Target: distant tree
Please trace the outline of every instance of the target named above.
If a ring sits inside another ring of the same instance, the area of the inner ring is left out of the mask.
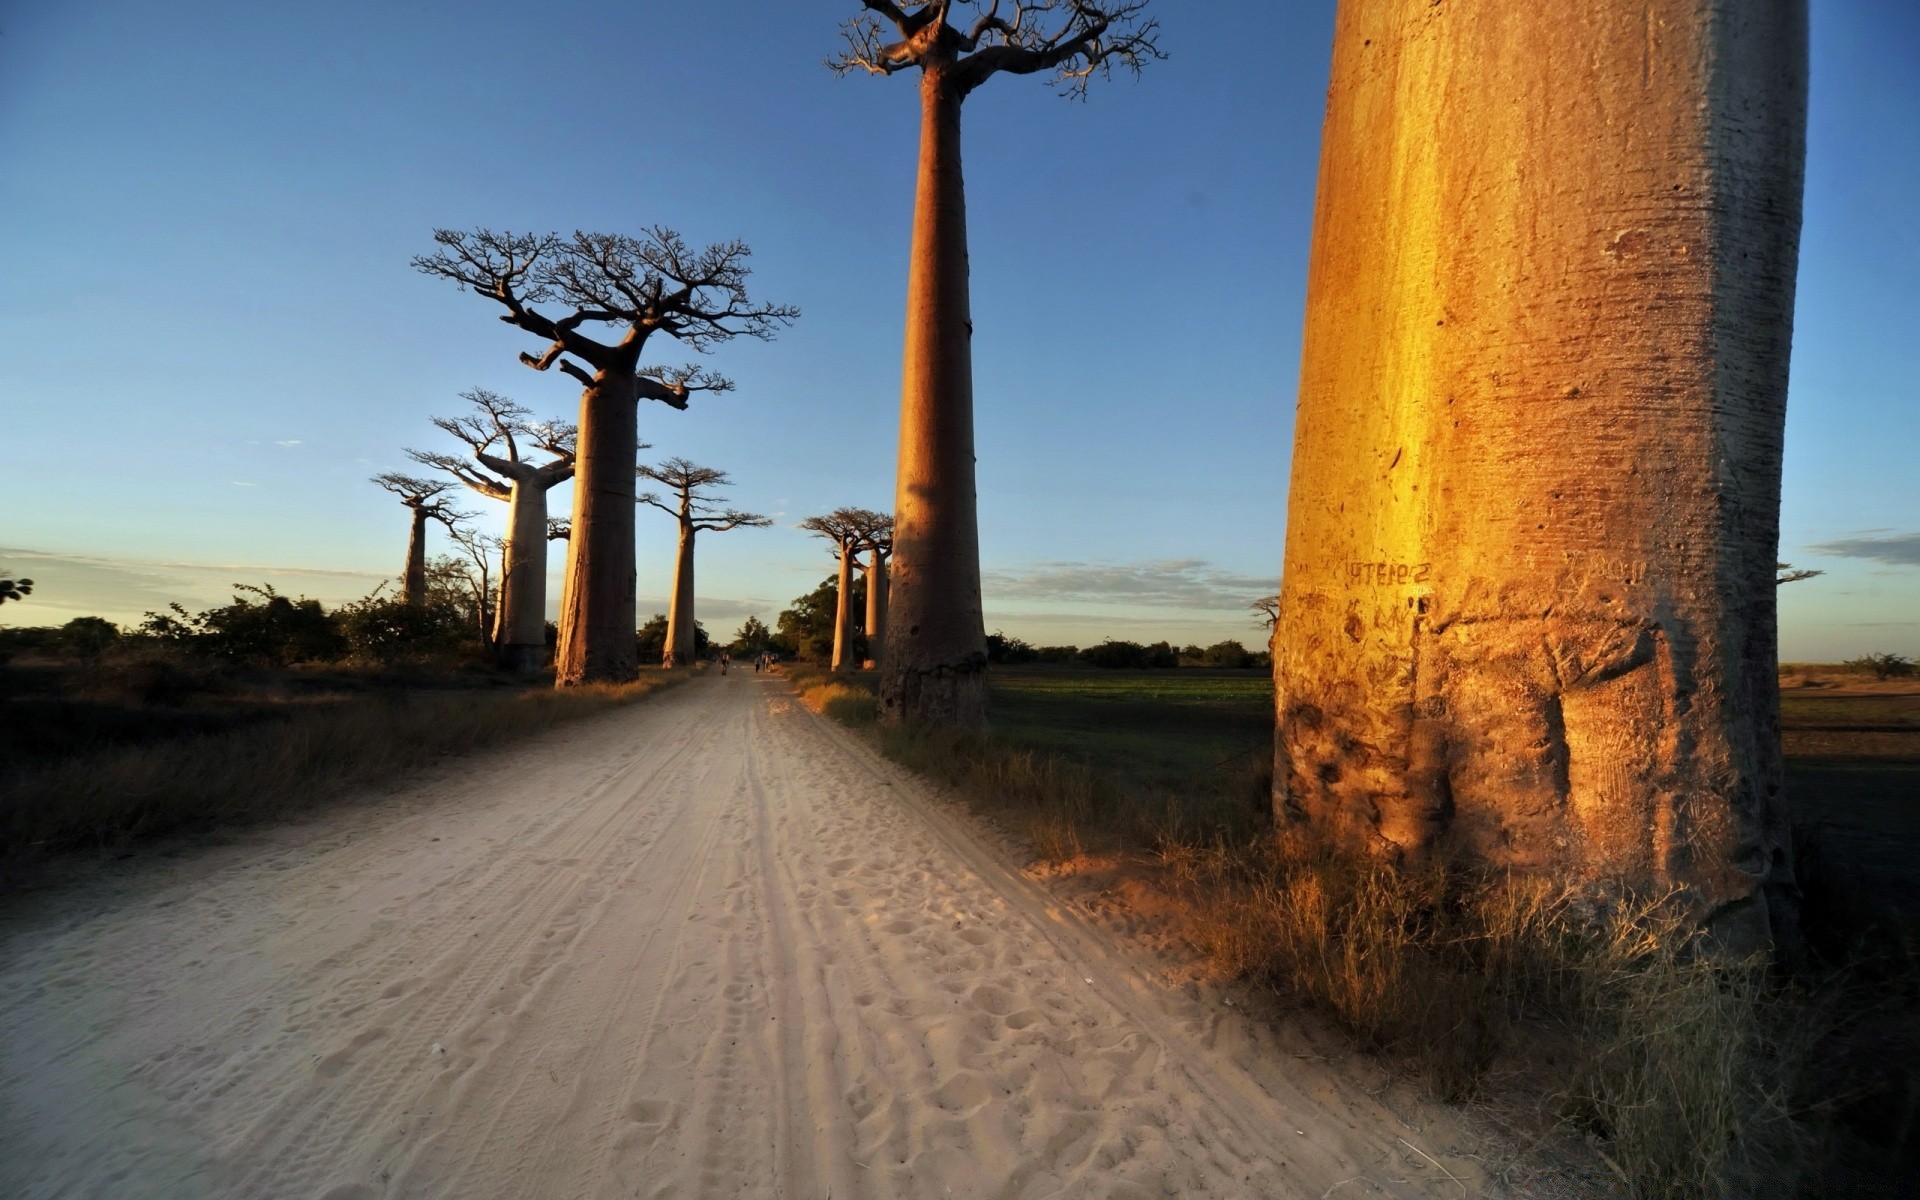
[[[644,624],[639,627],[635,636],[638,661],[647,662],[663,662],[668,637],[669,619],[667,614],[656,613]],[[694,641],[693,660],[705,658],[711,645],[710,638],[703,625],[696,620],[694,624]]]
[[[499,537],[479,532],[461,524],[450,529],[450,538],[461,551],[465,562],[456,561],[461,579],[467,586],[476,625],[476,635],[482,646],[493,653],[499,650],[497,638],[500,627],[494,602],[493,567],[496,556],[500,556],[504,586],[506,541]],[[508,664],[517,669],[526,668],[518,661]]]
[[[500,581],[495,623],[486,640],[497,648],[502,665],[520,671],[534,671],[544,664],[549,490],[573,478],[577,438],[575,427],[560,421],[533,421],[531,410],[490,390],[475,388],[460,395],[472,404],[472,411],[458,417],[433,417],[433,424],[468,446],[468,456],[409,449],[406,453],[418,463],[441,470],[476,493],[509,506]]]
[[[1873,653],[1843,663],[1842,665],[1852,669],[1871,671],[1877,679],[1883,680],[1913,675],[1916,665],[1903,655],[1892,653]]]
[[[1266,627],[1271,630],[1277,625],[1279,610],[1279,595],[1264,596],[1251,602],[1249,608],[1259,616]]]
[[[521,353],[521,361],[540,371],[556,366],[583,385],[568,578],[556,667],[556,686],[632,679],[636,674],[634,521],[638,402],[644,398],[684,410],[693,393],[731,390],[730,380],[696,365],[668,367],[642,364],[646,342],[658,332],[699,353],[740,335],[766,339],[799,316],[795,307],[754,302],[746,291],[748,247],[739,241],[716,243],[696,253],[671,229],[655,225],[638,236],[580,232],[571,235],[435,230],[436,252],[414,258],[415,268],[473,291],[503,306],[502,320],[548,343],[541,355]],[[613,333],[602,341],[581,331],[588,324],[610,326]],[[541,311],[551,301],[565,316]]]
[[[1035,662],[1038,658],[1037,650],[1024,640],[996,631],[986,636],[986,649],[989,663],[1000,665],[1015,665]]]
[[[868,648],[865,664],[870,669],[879,667],[878,659],[884,651],[888,588],[888,563],[893,551],[893,519],[885,514],[874,513],[862,536],[862,547],[867,556],[865,620],[865,634]]]
[[[1245,668],[1254,665],[1254,655],[1250,652],[1237,640],[1226,640],[1207,647],[1200,656],[1205,664],[1212,667],[1233,668]]]
[[[839,599],[838,576],[828,578],[808,594],[798,597],[776,617],[774,641],[776,647],[795,656],[818,662],[830,662],[834,652],[836,630],[842,609]],[[849,597],[849,608],[863,604],[865,580],[857,578],[852,583],[853,594]],[[846,652],[855,654],[861,649],[857,641]]]
[[[1123,640],[1108,639],[1099,644],[1081,651],[1081,658],[1093,666],[1110,669],[1132,669],[1171,668],[1178,664],[1178,654],[1170,644],[1164,641],[1147,645]]]
[[[32,592],[34,582],[30,579],[20,578],[0,577],[0,603],[22,600]]]
[[[1793,569],[1790,563],[1776,562],[1776,585],[1799,581],[1823,575],[1824,571],[1820,569]]]
[[[426,602],[426,525],[429,520],[436,520],[450,528],[465,515],[454,510],[446,495],[454,486],[451,482],[425,479],[390,472],[372,477],[372,482],[398,497],[410,513],[411,520],[407,554],[402,576],[404,603],[418,605]]]
[[[1079,647],[1070,645],[1044,646],[1035,648],[1035,662],[1059,665],[1071,665],[1082,661],[1083,652]]]
[[[85,658],[96,657],[119,641],[122,635],[118,626],[112,622],[96,616],[75,617],[59,628],[58,639],[61,648],[68,653]]]
[[[838,565],[838,574],[835,593],[838,605],[835,615],[831,670],[838,672],[848,669],[852,661],[851,624],[850,613],[855,593],[851,582],[856,558],[863,547],[883,529],[891,533],[892,521],[886,515],[866,509],[846,507],[821,516],[810,517],[800,523],[799,527],[827,540],[833,545]]]
[[[1009,6],[957,5],[948,0],[862,0],[862,12],[842,24],[847,48],[828,63],[835,73],[920,71],[921,134],[909,277],[900,446],[894,513],[898,524],[893,586],[888,603],[895,609],[881,675],[880,712],[884,721],[936,721],[978,726],[985,723],[986,691],[975,485],[968,253],[960,136],[962,103],[992,75],[1049,73],[1056,87],[1070,97],[1083,97],[1090,80],[1120,65],[1137,73],[1148,60],[1160,58],[1155,21],[1141,18],[1146,0],[1026,0]],[[975,19],[950,24],[970,9]]]
[[[773,635],[766,625],[755,616],[750,615],[745,620],[729,645],[731,651],[741,654],[752,654],[764,651],[772,644]]]
[[[698,465],[677,456],[655,466],[640,465],[638,475],[664,485],[670,491],[666,499],[649,491],[637,499],[666,513],[677,521],[678,537],[673,590],[670,600],[668,633],[662,659],[662,666],[689,665],[695,651],[693,633],[695,622],[695,545],[699,532],[724,532],[739,528],[762,528],[772,525],[772,518],[731,508],[719,508],[717,489],[731,486],[732,481],[725,471]]]

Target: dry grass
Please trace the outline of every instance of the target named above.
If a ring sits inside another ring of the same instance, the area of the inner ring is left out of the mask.
[[[112,749],[11,776],[0,793],[0,860],[13,870],[50,853],[72,850],[117,851],[143,838],[284,813],[353,787],[381,782],[444,755],[487,747],[640,698],[677,680],[662,671],[627,685],[515,692],[392,693],[382,696],[294,706],[279,719],[221,732]]]
[[[1792,1195],[1812,1156],[1822,1110],[1803,1101],[1812,1048],[1823,1028],[1818,1007],[1777,982],[1760,962],[1728,963],[1697,943],[1676,907],[1657,897],[1603,907],[1549,882],[1472,872],[1439,861],[1404,870],[1262,822],[1271,780],[1259,759],[1177,795],[1143,796],[1081,761],[1002,744],[992,736],[940,729],[880,727],[873,734],[883,753],[1023,827],[1043,860],[1068,860],[1093,844],[1149,850],[1183,913],[1185,935],[1225,974],[1259,983],[1329,1015],[1364,1048],[1410,1064],[1440,1097],[1460,1101],[1529,1073],[1512,1064],[1555,1058],[1561,1065],[1543,1087],[1568,1122],[1594,1137],[1635,1200],[1713,1200],[1733,1196]],[[802,683],[803,694],[842,698],[860,685],[843,677],[826,685]],[[870,693],[856,723],[873,721]],[[828,700],[808,703],[831,716]]]

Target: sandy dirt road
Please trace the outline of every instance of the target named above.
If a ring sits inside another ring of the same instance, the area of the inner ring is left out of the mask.
[[[780,681],[736,670],[493,754],[452,762],[388,795],[75,887],[13,900],[0,916],[0,1195],[11,1197],[496,1198],[652,1197],[1459,1196],[1483,1187],[1462,1161],[1331,1069],[1267,1050],[1213,1001],[1166,985],[1043,890],[938,797],[793,703]]]

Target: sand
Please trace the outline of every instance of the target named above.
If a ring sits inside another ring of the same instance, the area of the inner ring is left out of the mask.
[[[23,1197],[790,1197],[1463,1196],[1487,1184],[1421,1129],[1453,1129],[1390,1111],[1334,1066],[1280,1053],[1216,994],[1178,986],[1017,867],[1001,845],[938,795],[792,702],[781,681],[737,670],[490,754],[469,757],[308,819],[111,871],[92,882],[13,900],[0,915],[0,1196]]]

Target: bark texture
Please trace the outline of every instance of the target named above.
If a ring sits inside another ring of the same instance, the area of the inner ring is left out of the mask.
[[[669,668],[692,665],[696,659],[696,623],[694,594],[695,572],[694,556],[697,531],[692,525],[682,522],[679,527],[673,589],[670,600],[667,636],[662,665]]]
[[[1391,854],[1447,851],[1554,876],[1684,889],[1700,915],[1735,945],[1762,944],[1789,914],[1792,888],[1778,743],[1774,572],[1782,437],[1804,157],[1807,20],[1803,0],[1672,0],[1571,6],[1434,4],[1426,0],[1342,0],[1319,179],[1275,668],[1278,708],[1276,810]]]
[[[603,370],[582,395],[565,598],[555,665],[557,686],[627,681],[637,677],[634,460],[637,446],[637,388],[633,375]]]
[[[547,535],[547,491],[551,485],[531,472],[513,479],[508,499],[509,515],[495,637],[503,665],[518,671],[536,671],[543,665],[546,651],[545,638]]]
[[[960,141],[962,96],[939,66],[928,64],[921,75],[922,122],[907,304],[900,442],[896,485],[893,579],[879,690],[880,716],[884,721],[921,720],[979,727],[986,719],[985,652],[977,529],[967,241]]]
[[[403,575],[403,602],[416,607],[426,604],[426,524],[430,515],[424,507],[409,505],[410,531]]]

